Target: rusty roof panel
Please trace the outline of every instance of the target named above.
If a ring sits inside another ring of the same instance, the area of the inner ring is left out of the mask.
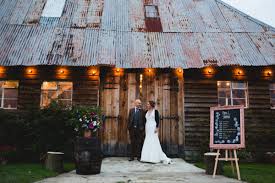
[[[127,31],[131,31],[130,25],[129,10],[129,4],[130,6],[129,0],[115,0],[117,1],[109,0],[105,0],[104,2],[104,6],[102,18],[102,23],[101,28],[105,30]]]
[[[10,20],[10,16],[12,15],[15,5],[16,7],[17,0],[4,0],[0,1],[0,21],[1,23],[5,23],[9,21]]]
[[[217,3],[226,21],[230,27],[233,33],[234,32],[263,32],[265,31],[260,24],[256,22],[251,18],[247,15],[245,15],[235,9],[234,10],[227,5],[223,3]]]
[[[10,21],[8,21],[12,24],[23,24],[25,18],[28,12],[30,1],[33,1],[31,0],[18,0],[18,1],[14,9],[10,18]]]
[[[82,53],[81,58],[81,62],[83,65],[87,65],[88,62],[91,65],[97,65],[98,51],[98,44],[99,32],[94,30],[86,30],[85,33],[85,37],[83,45]],[[78,64],[77,62],[76,64]]]
[[[30,5],[28,11],[28,12],[25,18],[24,23],[29,24],[38,24],[43,11],[43,9],[47,1],[48,0],[32,0],[31,3],[28,4]]]
[[[249,33],[249,35],[252,40],[255,44],[258,50],[261,52],[268,64],[274,64],[275,56],[275,47],[274,42],[275,44],[275,39],[271,37],[273,36],[272,35],[260,34],[253,33]]]
[[[112,65],[124,68],[168,67],[197,68],[203,67],[209,64],[214,64],[219,66],[228,65],[241,65],[245,66],[258,65],[275,65],[275,30],[231,8],[220,1],[208,0],[156,0],[152,1],[144,0],[67,0],[61,18],[40,17],[47,0],[33,0],[27,5],[25,0],[0,0],[0,65],[60,65],[83,66],[102,64]],[[158,5],[163,32],[146,32],[144,12],[144,4]]]
[[[87,21],[87,27],[99,28],[101,24],[103,8],[104,4],[104,0],[92,0],[90,3],[89,10],[88,8]]]
[[[186,66],[186,68],[198,68],[203,66],[203,60],[201,55],[201,51],[198,42],[198,34],[197,34],[188,33],[183,36],[181,34],[177,34],[177,35],[181,49],[180,51],[183,53],[179,54],[180,55],[185,55],[179,59],[181,59],[183,63],[187,63]]]
[[[75,0],[74,3],[75,7],[76,6],[74,14],[73,13],[72,27],[86,27],[87,23],[87,20],[88,10],[91,0]]]
[[[121,31],[129,31],[146,32],[144,10],[144,4],[152,4],[158,6],[161,23],[163,28],[162,32],[249,32],[265,32],[271,29],[275,29],[268,26],[242,13],[219,0],[160,0],[149,1],[145,0],[66,0],[62,15],[58,24],[53,25],[59,27],[91,28],[95,29]],[[39,24],[47,0],[16,0],[0,0],[0,22],[16,24]],[[53,26],[52,24],[42,24],[45,25]]]

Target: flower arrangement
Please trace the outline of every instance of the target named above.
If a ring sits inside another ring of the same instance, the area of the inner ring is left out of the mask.
[[[71,122],[72,122],[74,129],[75,132],[79,134],[83,132],[82,131],[86,129],[90,129],[93,132],[97,132],[102,126],[102,121],[101,112],[100,108],[96,107],[95,107],[76,106],[72,109],[72,118]]]

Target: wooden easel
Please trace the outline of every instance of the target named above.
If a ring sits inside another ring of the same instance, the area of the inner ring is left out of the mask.
[[[218,161],[229,161],[231,162],[231,166],[233,175],[235,175],[234,164],[234,160],[235,162],[237,173],[238,180],[241,180],[240,175],[240,173],[238,161],[236,149],[224,149],[225,151],[225,155],[224,159],[223,156],[221,159],[220,155],[221,155],[220,153],[221,149],[218,149],[217,152],[215,160],[215,162],[213,174],[213,178],[215,178],[216,173],[217,169]],[[233,156],[234,153],[234,158]]]

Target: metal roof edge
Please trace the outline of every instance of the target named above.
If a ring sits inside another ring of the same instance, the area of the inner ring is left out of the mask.
[[[244,17],[249,19],[254,22],[260,25],[265,26],[270,30],[268,31],[274,31],[275,33],[275,27],[272,26],[259,20],[260,19],[257,19],[241,11],[225,2],[221,0],[215,0],[216,2],[221,4],[225,6],[233,11],[234,11],[242,16],[244,16]]]

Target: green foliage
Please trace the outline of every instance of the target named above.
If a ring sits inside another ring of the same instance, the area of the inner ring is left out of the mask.
[[[275,181],[275,165],[273,164],[269,164],[251,163],[240,163],[241,180],[246,181],[249,183],[274,183]],[[236,178],[236,176],[232,174],[231,166],[230,163],[225,163],[224,170],[224,175],[228,177],[235,178]],[[205,167],[204,163],[200,162],[199,162],[195,164],[197,167],[205,169]]]

